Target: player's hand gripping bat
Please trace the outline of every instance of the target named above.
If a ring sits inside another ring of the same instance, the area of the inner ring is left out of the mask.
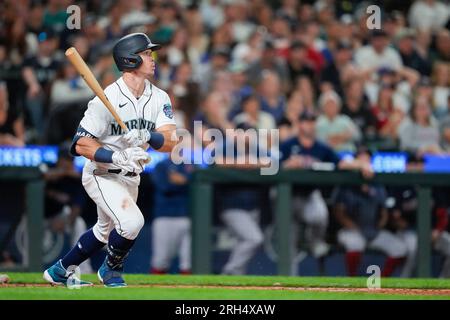
[[[87,84],[92,90],[97,97],[102,101],[105,106],[109,111],[125,133],[128,132],[128,129],[117,113],[114,108],[110,102],[107,98],[102,88],[90,69],[83,59],[74,47],[70,47],[72,48],[67,49],[65,53],[66,56]],[[145,151],[148,147],[147,144],[146,143],[143,147]],[[149,159],[144,162],[149,164],[150,160]]]

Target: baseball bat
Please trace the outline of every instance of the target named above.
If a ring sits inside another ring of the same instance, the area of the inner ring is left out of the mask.
[[[110,102],[107,98],[102,88],[92,72],[88,66],[78,52],[75,47],[71,47],[65,51],[65,55],[75,68],[97,97],[102,101],[105,106],[109,111],[120,126],[124,132],[128,132],[128,129],[117,113],[114,108]],[[145,144],[145,151],[148,145]],[[150,161],[145,161],[147,164]]]
[[[94,93],[103,103],[113,116],[117,122],[126,133],[129,130],[116,112],[114,108],[107,98],[102,88],[90,69],[83,59],[74,47],[72,47],[66,50],[65,55],[75,68]]]

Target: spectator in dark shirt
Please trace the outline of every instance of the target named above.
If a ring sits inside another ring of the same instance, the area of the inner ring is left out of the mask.
[[[38,139],[42,135],[44,127],[46,108],[50,90],[50,86],[52,82],[56,77],[57,72],[60,66],[60,62],[55,55],[55,51],[58,45],[57,35],[49,29],[38,34],[39,46],[37,55],[27,58],[24,62],[23,77],[28,87],[26,106],[30,114],[33,126],[37,129]]]
[[[280,120],[284,113],[286,105],[286,99],[283,93],[281,86],[281,81],[276,73],[268,70],[263,70],[261,77],[261,81],[259,87],[261,110],[270,113],[274,118],[276,122]]]
[[[8,92],[5,84],[0,82],[0,145],[19,146],[24,146],[25,140],[25,136],[24,125],[22,116],[18,110],[10,109],[9,105],[8,96]]]
[[[314,71],[307,58],[307,48],[301,41],[297,41],[292,43],[290,47],[288,59],[288,64],[287,64],[289,72],[290,78],[292,84],[296,83],[300,75],[301,76],[307,76],[312,81],[314,81]]]
[[[342,109],[342,113],[346,115],[352,119],[355,124],[359,127],[365,138],[373,138],[376,134],[376,119],[370,108],[368,100],[364,94],[364,89],[363,84],[358,78],[350,80],[345,87],[345,97],[344,104]]]
[[[332,86],[333,90],[337,92],[341,97],[344,93],[343,82],[343,69],[347,66],[351,59],[352,55],[352,48],[350,43],[343,41],[339,41],[333,53],[333,59],[322,71],[320,75],[320,83],[322,87],[327,84]]]
[[[398,32],[396,36],[396,45],[398,49],[404,65],[413,69],[417,70],[421,75],[426,76],[430,76],[431,72],[431,61],[425,59],[420,55],[418,53],[415,48],[415,32],[410,29],[403,29]]]

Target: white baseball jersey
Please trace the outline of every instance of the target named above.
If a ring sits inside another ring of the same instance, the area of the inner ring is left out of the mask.
[[[162,126],[175,123],[170,99],[167,93],[154,85],[145,79],[145,88],[142,95],[138,100],[130,91],[121,76],[119,79],[110,85],[104,90],[107,97],[115,109],[117,113],[129,130],[136,129],[147,129],[151,131],[155,130]],[[129,147],[122,137],[125,133],[109,111],[97,96],[88,103],[88,107],[80,124],[88,133],[97,138],[99,142],[103,144],[105,149],[116,151],[125,149]],[[88,161],[85,165],[93,165],[97,168],[102,169],[106,169],[119,168],[113,164],[107,163],[100,163],[93,161]]]

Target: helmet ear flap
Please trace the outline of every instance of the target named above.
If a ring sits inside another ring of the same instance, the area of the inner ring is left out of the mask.
[[[123,57],[123,66],[122,70],[131,69],[135,69],[139,67],[142,63],[143,62],[141,57],[137,54],[130,54],[126,57]]]

